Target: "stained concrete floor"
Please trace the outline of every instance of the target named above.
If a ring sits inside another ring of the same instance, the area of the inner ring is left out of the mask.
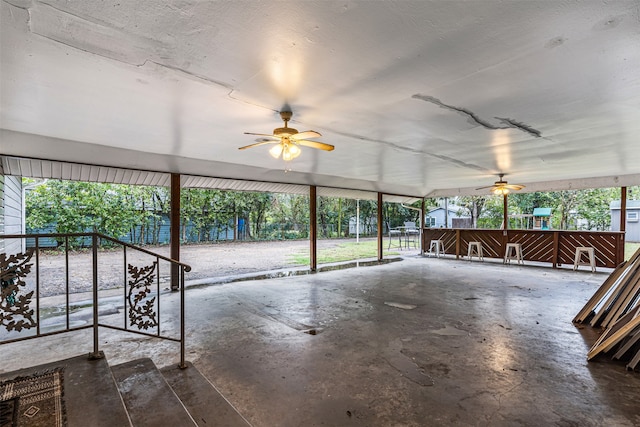
[[[387,265],[332,271],[313,275],[231,283],[187,290],[188,358],[253,426],[549,426],[640,426],[640,373],[626,371],[623,364],[604,357],[588,363],[585,354],[598,335],[591,328],[577,329],[570,321],[604,280],[607,274],[537,267],[461,261],[414,256]],[[101,348],[113,364],[151,354],[158,367],[174,363],[176,346],[135,337],[121,340],[109,330],[101,334]],[[48,358],[79,350],[74,344],[85,331],[46,339],[39,345]],[[1,349],[9,360],[14,360],[34,345],[24,342]]]

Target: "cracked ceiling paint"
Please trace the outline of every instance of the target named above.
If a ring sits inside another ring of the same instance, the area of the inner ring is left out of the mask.
[[[442,1],[204,2],[196,1],[0,0],[1,15],[0,42],[0,154],[209,176],[331,186],[409,195],[464,194],[483,184],[490,185],[500,171],[508,174],[509,181],[529,184],[529,188],[635,183],[640,175],[640,9],[637,0],[612,2],[536,1]],[[287,103],[293,111],[292,127],[319,130],[322,141],[336,146],[332,153],[307,149],[289,166],[271,158],[263,146],[239,152],[236,148],[255,142],[245,132],[269,133],[282,123],[277,113]]]
[[[432,103],[442,108],[450,110],[458,113],[469,118],[470,122],[477,124],[491,130],[507,129],[512,128],[521,130],[530,134],[536,137],[541,137],[541,132],[527,125],[512,119],[507,118],[493,117],[507,126],[502,126],[494,125],[487,121],[479,117],[474,113],[466,109],[445,104],[438,99],[431,96],[415,94],[413,98]]]

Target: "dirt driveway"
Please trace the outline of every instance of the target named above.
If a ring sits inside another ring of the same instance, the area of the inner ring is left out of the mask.
[[[188,282],[204,282],[212,278],[218,280],[222,278],[296,267],[304,267],[309,265],[296,264],[290,255],[298,253],[308,253],[310,243],[306,240],[292,241],[246,242],[228,242],[203,245],[186,245],[181,247],[181,261],[191,266],[193,270],[185,275]],[[91,289],[93,271],[92,253],[89,251],[69,253],[68,269],[64,253],[42,252],[39,257],[40,283],[41,296],[57,295],[65,293],[67,274],[69,278],[69,293],[85,292]],[[156,258],[130,250],[125,252],[121,248],[116,250],[101,250],[98,255],[98,281],[100,289],[111,289],[123,286],[124,270],[125,263],[140,267],[151,264]],[[345,243],[345,240],[318,240],[318,250],[331,248]],[[160,273],[161,283],[168,283],[170,270],[167,263],[160,262]],[[162,255],[169,257],[170,248],[166,246],[144,248]],[[28,280],[29,287],[35,287],[35,268]]]

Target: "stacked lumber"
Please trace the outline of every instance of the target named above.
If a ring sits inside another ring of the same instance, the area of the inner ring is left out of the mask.
[[[602,353],[613,353],[612,358],[628,360],[627,369],[634,370],[640,363],[640,248],[629,260],[622,263],[614,270],[573,320],[574,323],[588,324],[595,328],[602,328],[604,331],[588,352],[586,360],[590,360]]]

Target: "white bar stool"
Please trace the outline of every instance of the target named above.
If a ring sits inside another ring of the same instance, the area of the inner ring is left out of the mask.
[[[480,261],[483,261],[483,250],[481,242],[475,241],[468,243],[468,257],[469,261],[471,261],[473,256],[477,256]]]
[[[574,268],[573,266],[574,271],[577,270],[578,266],[583,265],[590,265],[592,272],[596,272],[595,255],[595,251],[593,247],[576,247],[575,257],[574,262]],[[583,254],[588,256],[590,262],[582,262],[582,256]]]
[[[429,256],[431,256],[435,254],[436,257],[440,257],[441,253],[444,256],[445,252],[444,244],[442,240],[431,240],[430,243],[429,252]]]
[[[522,245],[519,243],[507,243],[506,245],[504,259],[503,263],[510,263],[511,259],[516,259],[519,265],[520,263],[524,264],[522,250]]]

